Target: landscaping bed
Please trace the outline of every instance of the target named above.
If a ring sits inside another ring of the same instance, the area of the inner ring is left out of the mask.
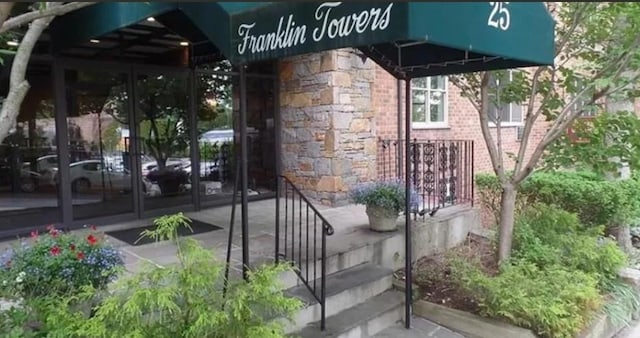
[[[432,320],[449,321],[451,327],[473,337],[484,337],[491,334],[469,332],[474,328],[458,327],[463,317],[470,321],[483,322],[484,332],[491,332],[492,328],[496,330],[493,334],[523,327],[519,336],[562,337],[611,337],[612,333],[622,328],[640,308],[638,293],[618,277],[618,271],[628,264],[628,260],[612,240],[605,238],[601,229],[583,226],[575,215],[555,207],[544,205],[537,205],[528,209],[519,217],[516,227],[513,255],[510,262],[499,267],[496,258],[495,244],[492,240],[471,234],[464,244],[443,253],[421,259],[415,264],[414,281],[419,292],[416,309],[423,309],[427,316],[439,312]],[[448,311],[429,304],[434,304],[463,312]],[[397,278],[403,279],[402,273],[396,273]],[[603,320],[608,324],[603,330]]]

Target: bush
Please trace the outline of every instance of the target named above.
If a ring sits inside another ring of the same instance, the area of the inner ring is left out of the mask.
[[[227,288],[226,297],[223,293],[225,264],[217,261],[215,253],[202,247],[195,239],[177,239],[177,228],[181,226],[189,227],[190,220],[179,214],[156,219],[157,230],[144,232],[144,236],[159,239],[172,239],[177,246],[178,264],[164,267],[149,265],[141,272],[131,276],[123,277],[117,281],[109,294],[102,298],[97,306],[89,313],[76,305],[93,301],[99,295],[90,287],[76,297],[56,298],[46,298],[42,301],[29,304],[37,308],[40,336],[57,337],[146,337],[163,338],[186,337],[237,338],[284,337],[284,330],[280,318],[290,318],[302,306],[299,300],[286,297],[279,285],[279,274],[291,268],[284,265],[263,267],[250,273],[248,282],[241,280],[230,280]],[[20,337],[27,336],[34,331],[16,316],[14,330],[22,330]]]
[[[50,226],[47,233],[40,235],[36,232],[32,233],[30,240],[22,240],[19,246],[9,249],[1,256],[0,279],[4,287],[4,296],[13,298],[17,295],[26,298],[46,296],[71,294],[79,291],[85,284],[97,289],[103,289],[110,282],[116,278],[124,262],[119,252],[113,247],[105,242],[103,234],[98,233],[93,226],[89,231],[78,234],[65,233]]]
[[[514,234],[514,248],[513,257],[534,264],[540,268],[557,265],[561,265],[568,269],[584,272],[597,279],[601,286],[617,278],[617,273],[626,263],[626,256],[618,247],[615,242],[603,236],[603,228],[584,228],[580,223],[576,215],[552,206],[539,204],[526,209],[518,219]]]
[[[351,191],[350,195],[354,203],[374,207],[380,208],[397,213],[404,210],[406,201],[406,190],[404,182],[400,181],[381,181],[363,184],[357,187]],[[412,208],[416,208],[419,204],[418,199],[418,195],[412,189],[410,204]]]
[[[518,205],[529,205],[533,203],[543,203],[551,205],[556,205],[565,210],[576,213],[582,223],[589,226],[612,225],[628,223],[637,218],[640,211],[640,181],[635,179],[625,180],[608,181],[593,173],[587,172],[560,172],[537,172],[523,182],[518,190]],[[486,208],[495,215],[499,215],[500,207],[499,201],[501,189],[497,177],[489,174],[481,174],[476,176],[476,183],[479,193],[482,206]]]
[[[541,337],[567,338],[574,337],[586,325],[603,303],[599,292],[596,279],[581,271],[571,271],[559,266],[542,269],[531,263],[520,262],[513,265],[505,265],[501,273],[494,277],[488,276],[471,266],[458,264],[455,272],[462,288],[474,295],[480,309],[481,315],[492,318],[505,320],[519,326],[531,329]]]

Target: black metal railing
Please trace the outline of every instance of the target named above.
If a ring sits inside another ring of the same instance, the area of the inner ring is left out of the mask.
[[[293,265],[296,273],[302,282],[308,289],[321,307],[321,330],[325,330],[326,270],[326,238],[334,233],[334,229],[330,224],[294,184],[287,177],[279,176],[277,180],[276,197],[276,264],[282,260],[289,262]]]
[[[474,173],[474,142],[470,140],[422,140],[414,139],[409,143],[411,164],[409,176],[418,197],[417,206],[412,210],[415,216],[432,215],[439,209],[455,205],[468,204],[473,205],[474,193],[473,177]],[[405,153],[404,140],[379,139],[377,166],[379,179],[396,179],[404,181],[406,176],[404,159]]]

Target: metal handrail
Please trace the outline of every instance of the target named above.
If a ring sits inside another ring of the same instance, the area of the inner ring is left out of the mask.
[[[308,198],[300,191],[290,179],[284,176],[278,176],[276,180],[276,236],[275,259],[278,264],[281,258],[293,264],[297,275],[319,304],[321,308],[321,330],[325,330],[326,314],[325,308],[326,304],[326,237],[334,234],[334,228],[321,214]],[[284,207],[284,229],[281,229],[281,199],[283,191],[285,200]],[[318,252],[318,232],[320,236],[320,277],[317,276]],[[284,242],[284,252],[281,252],[280,240]],[[314,268],[310,280],[310,264]],[[303,241],[303,229],[307,229],[304,235],[306,242]],[[284,236],[281,240],[281,230],[284,230]],[[296,198],[298,206],[296,220]],[[289,238],[291,240],[290,251],[288,245]],[[305,210],[303,223],[303,209]],[[305,254],[303,262],[303,251]]]

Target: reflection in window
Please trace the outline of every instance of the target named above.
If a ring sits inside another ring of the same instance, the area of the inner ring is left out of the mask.
[[[57,152],[53,97],[51,85],[51,69],[49,65],[41,64],[30,64],[26,74],[31,86],[20,108],[15,126],[0,145],[0,228],[9,228],[39,226],[60,221],[58,194],[55,184],[52,179],[51,173],[57,166]],[[3,83],[0,92],[3,97],[8,90],[8,83]]]
[[[66,70],[65,77],[68,116],[67,120],[70,162],[69,171],[71,188],[73,195],[73,219],[81,219],[133,212],[132,183],[129,158],[130,154],[128,135],[127,82],[127,74]]]
[[[497,99],[495,94],[490,94],[490,97],[496,102],[489,106],[489,118],[491,122],[496,123],[499,116],[501,123],[520,124],[523,122],[523,108],[521,103],[504,103],[498,102],[499,96]],[[501,92],[513,81],[514,71],[509,70],[506,77],[503,79],[499,79],[495,78],[493,86],[495,92]]]

